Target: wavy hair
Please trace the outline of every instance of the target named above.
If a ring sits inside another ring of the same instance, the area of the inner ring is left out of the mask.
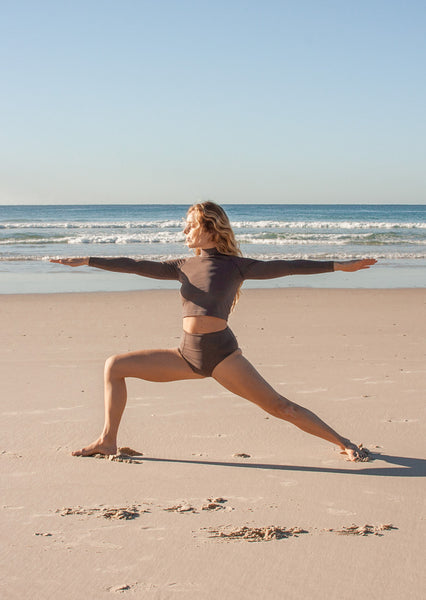
[[[189,208],[187,215],[191,214],[194,216],[198,226],[202,228],[212,236],[212,240],[219,252],[226,255],[243,256],[231,226],[228,216],[221,206],[211,201],[206,201],[201,203],[196,203]],[[231,312],[233,311],[241,293],[241,284],[237,291],[231,308]],[[195,248],[195,255],[201,255],[201,249]]]

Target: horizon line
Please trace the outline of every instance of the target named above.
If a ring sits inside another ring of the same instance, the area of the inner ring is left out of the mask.
[[[260,203],[252,202],[215,202],[222,206],[290,206],[426,206],[426,202],[411,203],[401,202],[314,202],[264,202]],[[128,203],[122,202],[98,202],[90,203],[88,202],[80,203],[15,203],[9,204],[0,202],[0,206],[12,207],[13,206],[20,206],[24,207],[35,206],[63,207],[68,206],[156,206],[191,206],[197,202],[180,203],[166,202],[132,202]],[[204,203],[204,200],[199,201]]]

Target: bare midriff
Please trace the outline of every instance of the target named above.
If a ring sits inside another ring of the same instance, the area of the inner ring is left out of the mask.
[[[216,317],[208,316],[189,316],[183,318],[183,328],[185,332],[195,334],[200,334],[211,333],[219,331],[226,329],[227,325],[227,320]]]

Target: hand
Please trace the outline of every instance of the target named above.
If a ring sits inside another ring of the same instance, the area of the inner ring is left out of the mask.
[[[337,271],[354,272],[362,269],[366,269],[373,265],[377,263],[377,259],[371,259],[367,258],[365,259],[359,259],[341,262],[334,262],[334,270]]]
[[[68,258],[50,259],[50,262],[55,263],[57,263],[73,267],[88,265],[89,261],[89,257],[86,257],[82,258]]]

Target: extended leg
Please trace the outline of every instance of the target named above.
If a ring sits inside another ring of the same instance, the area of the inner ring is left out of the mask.
[[[105,386],[104,390],[105,418],[103,430],[99,438],[89,445],[72,453],[76,456],[89,456],[95,454],[115,454],[117,450],[117,434],[121,419],[127,400],[126,377],[133,377],[155,382],[162,382],[188,379],[203,378],[191,370],[188,365],[176,350],[145,350],[147,351],[134,352],[110,357],[105,364]]]
[[[363,458],[361,450],[349,440],[341,436],[312,412],[290,401],[279,394],[266,382],[251,364],[242,356],[241,351],[237,351],[221,362],[214,370],[213,376],[219,383],[232,392],[251,401],[272,415],[292,423],[304,431],[333,443],[340,447],[348,456],[350,460],[357,460]]]

